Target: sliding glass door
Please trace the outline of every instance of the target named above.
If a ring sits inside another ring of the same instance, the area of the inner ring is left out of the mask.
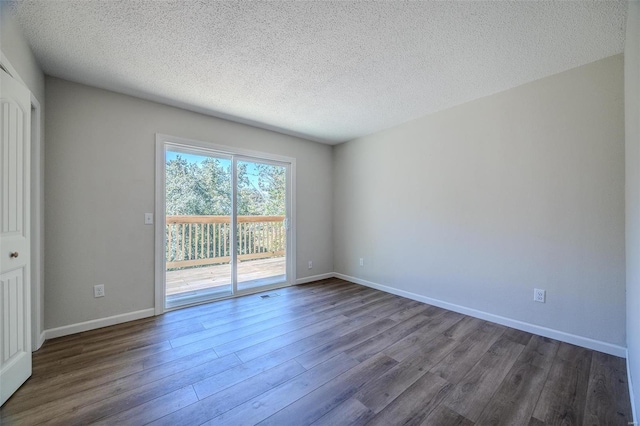
[[[231,226],[232,202],[232,158],[201,150],[176,147],[168,147],[166,151],[165,181],[166,255],[166,303],[168,307],[210,299],[233,295],[233,282]]]
[[[236,162],[238,211],[237,220],[237,271],[238,291],[253,289],[286,281],[286,236],[287,232],[286,185],[287,168],[283,165],[249,160],[240,160]]]
[[[163,252],[164,296],[163,307],[170,308],[264,290],[289,284],[291,265],[290,253],[291,163],[211,149],[199,144],[177,143],[162,141],[162,171],[163,219],[162,230],[164,243]]]

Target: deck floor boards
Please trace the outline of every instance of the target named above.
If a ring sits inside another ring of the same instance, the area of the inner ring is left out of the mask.
[[[177,310],[155,317],[49,340],[33,355],[33,376],[0,409],[0,425],[144,424],[335,425],[365,424],[466,425],[588,424],[626,425],[632,422],[625,363],[623,359],[508,328],[336,279],[276,290],[277,296],[263,299],[257,294]]]
[[[223,264],[221,265],[215,265],[174,270],[168,270],[166,273],[166,295],[168,296],[191,292],[199,290],[210,289],[218,287],[229,287],[231,282],[231,268],[230,264]],[[238,281],[240,286],[245,282],[285,275],[286,270],[284,257],[274,257],[270,258],[244,261],[238,263]]]

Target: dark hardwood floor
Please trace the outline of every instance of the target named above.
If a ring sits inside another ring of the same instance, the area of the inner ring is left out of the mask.
[[[624,359],[555,341],[332,278],[315,283],[268,292],[268,299],[255,295],[183,309],[155,317],[47,341],[33,357],[33,377],[0,409],[2,424],[26,424],[193,425],[206,424],[241,425],[335,425],[358,424],[383,425],[533,425],[552,424],[575,425],[626,425],[632,421]]]

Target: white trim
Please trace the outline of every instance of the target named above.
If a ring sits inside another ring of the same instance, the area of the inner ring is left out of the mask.
[[[163,135],[156,134],[155,173],[155,230],[154,234],[155,246],[154,261],[155,285],[155,307],[154,311],[155,315],[159,315],[165,312],[165,305],[166,291],[165,280],[166,260],[164,255],[165,245],[165,231],[166,227],[165,204],[165,169],[164,165],[165,159],[165,140]]]
[[[288,230],[287,235],[289,239],[287,243],[287,249],[290,253],[287,253],[287,267],[286,271],[288,284],[293,286],[297,282],[296,277],[297,270],[296,255],[297,251],[296,246],[296,231],[297,227],[296,206],[296,162],[295,158],[290,158],[288,170],[289,174],[288,190],[287,195],[289,197],[287,209],[288,215]]]
[[[432,298],[361,279],[338,273],[335,273],[335,276],[342,279],[386,292],[446,309],[506,326],[531,333],[565,342],[620,357],[626,357],[626,348],[621,346],[545,327],[501,316]]]
[[[40,334],[38,339],[37,342],[37,347],[39,348],[43,345],[46,340],[46,332],[44,329]]]
[[[635,404],[634,394],[634,390],[632,382],[631,370],[630,365],[630,358],[628,352],[628,348],[626,351],[626,365],[628,381],[629,394],[631,407],[632,408],[633,424],[636,425],[639,423],[640,419],[638,419]]]
[[[237,261],[239,241],[238,240],[238,225],[237,221],[238,205],[238,190],[237,163],[238,159],[234,156],[231,156],[231,185],[230,189],[231,201],[230,223],[231,223],[229,247],[231,260],[230,264],[231,270],[231,285],[232,287],[231,296],[236,296],[238,292],[238,266]]]
[[[312,282],[326,279],[336,277],[336,273],[327,273],[323,274],[320,274],[308,277],[300,278],[296,279],[295,285],[305,284],[308,283]]]
[[[149,317],[154,316],[154,309],[152,308],[112,316],[83,322],[55,328],[51,329],[45,331],[45,338],[50,339],[78,333],[96,329],[109,326],[127,322]]]
[[[13,67],[8,59],[4,53],[4,52],[0,51],[0,64],[7,72],[13,78],[19,82],[24,86],[28,88],[26,84],[21,78],[15,68]]]
[[[43,333],[42,326],[41,309],[43,301],[43,295],[41,291],[44,287],[43,283],[44,277],[44,231],[43,201],[44,187],[44,178],[42,157],[43,153],[43,145],[41,135],[41,105],[31,92],[32,122],[31,145],[31,222],[31,290],[32,303],[31,307],[32,327],[32,351],[38,350],[44,341],[40,338]]]
[[[270,160],[285,163],[295,163],[295,158],[253,150],[241,148],[237,148],[232,146],[221,145],[209,142],[157,133],[156,134],[156,141],[161,140],[165,143],[168,143],[176,145],[186,145],[186,149],[190,146],[195,146],[204,150],[213,151],[231,156],[239,156],[252,158],[258,160]]]

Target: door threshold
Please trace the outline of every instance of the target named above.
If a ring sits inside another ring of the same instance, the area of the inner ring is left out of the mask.
[[[286,282],[286,275],[280,275],[252,280],[240,282],[237,283],[238,288],[238,292],[241,292],[249,290],[254,290],[258,291],[263,287],[267,287],[276,284],[281,284]]]
[[[263,284],[259,287],[255,286],[251,288],[244,289],[233,294],[231,290],[227,291],[221,290],[215,290],[192,292],[187,295],[174,295],[167,297],[165,312],[202,304],[214,302],[261,293],[291,286],[290,282],[280,281],[267,285]]]
[[[166,297],[166,301],[165,305],[166,309],[173,309],[177,308],[211,301],[232,296],[233,294],[231,289],[211,289],[207,290],[201,290],[184,293],[180,293]]]

